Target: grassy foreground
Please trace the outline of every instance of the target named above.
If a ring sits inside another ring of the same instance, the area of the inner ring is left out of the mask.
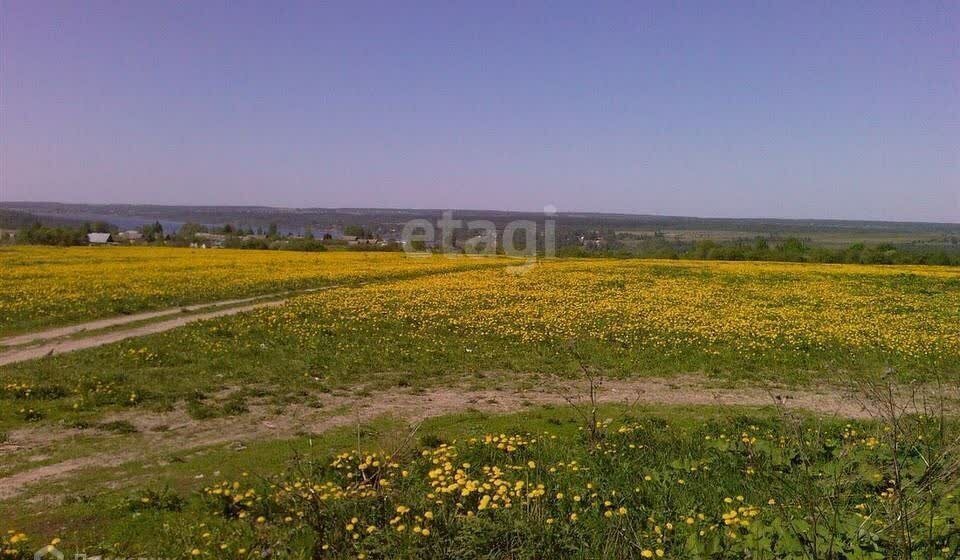
[[[60,528],[24,515],[0,547],[7,558],[31,558],[34,550],[50,542],[67,553],[186,558],[747,558],[956,558],[960,540],[960,511],[955,462],[956,425],[928,417],[903,416],[896,425],[784,417],[756,410],[683,409],[658,411],[606,408],[586,424],[575,410],[563,407],[495,418],[466,414],[432,420],[412,432],[389,422],[284,443],[286,460],[276,465],[280,446],[266,441],[241,452],[215,452],[159,468],[142,488],[68,500],[52,514]],[[27,532],[23,524],[33,524],[41,533]]]

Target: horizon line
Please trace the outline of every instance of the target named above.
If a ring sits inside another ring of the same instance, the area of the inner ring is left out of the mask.
[[[542,214],[545,210],[510,210],[502,209],[415,207],[362,207],[278,206],[259,204],[242,205],[216,204],[137,203],[121,202],[75,202],[23,200],[15,201],[0,201],[0,207],[7,205],[29,205],[33,204],[75,206],[109,206],[174,208],[181,207],[190,208],[259,209],[298,211],[322,210],[329,211],[397,211],[441,212],[448,211],[525,214]],[[960,226],[960,222],[916,220],[900,220],[857,218],[825,218],[805,217],[801,218],[768,216],[761,217],[751,216],[703,216],[672,214],[613,212],[590,210],[558,210],[555,215],[572,215],[581,214],[601,216],[636,217],[734,221],[738,220],[761,221],[767,220],[801,222],[805,221],[826,222],[852,222],[898,224],[918,224]]]

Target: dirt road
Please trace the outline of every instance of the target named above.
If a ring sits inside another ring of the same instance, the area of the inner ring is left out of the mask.
[[[24,492],[33,484],[67,479],[85,469],[114,466],[132,461],[148,461],[162,454],[178,453],[218,445],[290,438],[302,433],[320,433],[333,428],[364,422],[386,415],[410,422],[466,411],[508,413],[539,405],[566,405],[565,396],[583,394],[583,387],[568,381],[546,381],[536,390],[473,390],[462,387],[437,388],[421,393],[399,389],[362,396],[319,393],[277,412],[275,404],[251,404],[249,413],[242,416],[204,420],[193,420],[182,407],[170,412],[129,411],[106,419],[128,421],[137,428],[138,433],[121,435],[92,430],[29,428],[11,432],[7,443],[0,447],[0,452],[15,453],[19,456],[44,453],[76,438],[109,438],[123,443],[122,452],[92,453],[52,464],[39,465],[0,479],[0,500],[11,499]],[[697,405],[780,406],[786,410],[803,410],[826,416],[861,419],[872,417],[868,406],[841,389],[828,387],[800,389],[741,387],[711,387],[711,380],[698,376],[647,378],[627,380],[607,380],[599,397],[603,403],[626,403],[649,406]]]
[[[346,285],[333,285],[290,292],[284,292],[241,299],[228,300],[111,318],[34,333],[0,339],[0,366],[73,351],[100,346],[131,338],[163,332],[197,321],[230,315],[260,308],[280,305],[293,296],[342,287]],[[70,338],[83,333],[112,328],[177,314],[183,316],[124,329],[113,330],[89,336]]]
[[[66,337],[85,332],[98,330],[177,314],[194,312],[230,306],[235,306],[256,301],[286,297],[299,293],[306,293],[318,290],[316,288],[294,292],[282,292],[239,299],[227,300],[191,305],[113,317],[42,331],[23,334],[4,338],[0,338],[0,347],[7,346],[17,346],[36,343],[41,341]]]
[[[83,349],[96,347],[132,338],[163,332],[180,327],[192,322],[235,314],[260,308],[282,305],[287,300],[271,300],[263,302],[237,307],[232,307],[211,312],[189,315],[168,320],[156,322],[133,328],[113,331],[81,338],[69,338],[46,343],[39,345],[13,349],[0,354],[0,366]]]

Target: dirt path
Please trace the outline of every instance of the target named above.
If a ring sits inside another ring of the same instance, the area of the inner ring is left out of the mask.
[[[387,415],[410,422],[467,411],[507,413],[533,406],[566,403],[565,395],[582,393],[583,387],[560,381],[547,383],[541,388],[526,391],[472,390],[465,388],[438,388],[423,393],[392,391],[363,396],[319,394],[309,397],[309,401],[288,406],[278,415],[274,407],[265,403],[252,405],[249,413],[241,416],[200,421],[191,419],[182,408],[166,413],[126,412],[104,420],[125,420],[137,427],[139,433],[127,435],[108,434],[90,430],[64,430],[59,432],[45,428],[31,428],[11,432],[7,443],[0,447],[0,453],[36,454],[53,449],[71,438],[97,436],[123,442],[121,453],[96,453],[22,471],[0,479],[0,501],[14,498],[36,483],[62,480],[83,469],[109,466],[216,445],[245,443],[291,437],[305,433],[319,433],[333,428],[371,420]],[[804,410],[821,415],[849,418],[870,418],[870,411],[850,394],[835,388],[806,389],[762,388],[754,386],[731,388],[710,386],[710,380],[694,376],[672,378],[653,378],[607,381],[599,396],[603,403],[625,402],[648,406],[695,405],[782,406],[787,409]]]
[[[127,339],[163,332],[197,321],[231,315],[264,307],[281,306],[289,297],[341,287],[345,285],[332,285],[291,292],[286,292],[242,299],[224,301],[113,318],[13,337],[0,340],[0,347],[19,345],[5,351],[0,351],[0,366],[13,363],[100,346]],[[216,309],[212,311],[188,314],[168,320],[149,323],[141,326],[95,334],[80,338],[65,338],[81,333],[177,314],[207,310]],[[29,346],[18,346],[43,341],[50,342]]]
[[[128,339],[162,332],[186,325],[192,322],[235,314],[260,308],[277,306],[282,304],[287,300],[272,300],[263,302],[204,313],[189,315],[168,320],[151,323],[138,327],[105,333],[82,338],[65,339],[34,346],[14,349],[0,354],[0,366],[83,349],[96,347]]]
[[[183,313],[189,313],[225,307],[230,307],[257,301],[291,297],[295,295],[309,293],[341,286],[337,285],[272,293],[237,299],[209,302],[114,317],[36,332],[0,338],[0,347],[20,346],[49,340],[62,338],[85,332],[99,330],[152,319]]]

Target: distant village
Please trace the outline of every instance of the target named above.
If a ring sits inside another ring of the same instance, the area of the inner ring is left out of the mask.
[[[369,232],[357,226],[337,227],[315,231],[311,228],[302,232],[281,234],[274,227],[267,231],[238,228],[229,225],[218,228],[199,228],[192,224],[185,224],[173,234],[164,235],[159,224],[145,226],[139,230],[131,230],[112,232],[86,232],[86,244],[91,246],[151,244],[186,245],[192,248],[208,249],[225,248],[254,248],[258,249],[287,248],[299,250],[320,250],[339,247],[374,250],[400,250],[406,242],[401,237],[399,228],[393,228],[386,231]],[[486,249],[488,244],[496,249],[498,242],[480,235],[468,235],[452,241],[452,246],[461,249],[472,247]],[[439,241],[422,242],[421,250],[434,250],[439,248]]]
[[[712,260],[890,264],[960,265],[960,236],[951,227],[903,233],[894,230],[881,236],[871,230],[850,232],[830,229],[831,224],[808,224],[801,238],[795,232],[755,231],[739,229],[695,229],[681,219],[672,230],[653,224],[646,228],[615,227],[609,224],[573,217],[557,226],[555,244],[558,256]],[[310,251],[345,250],[370,251],[401,251],[406,248],[417,251],[471,253],[502,252],[503,239],[483,237],[478,230],[456,229],[443,247],[440,240],[414,241],[407,248],[402,238],[403,223],[417,215],[412,212],[400,214],[362,214],[370,219],[360,222],[353,213],[339,212],[322,226],[326,220],[282,226],[268,220],[251,220],[252,226],[239,220],[217,225],[174,221],[143,223],[138,227],[129,227],[140,222],[124,218],[124,228],[108,222],[81,222],[75,219],[41,218],[19,211],[0,208],[0,243],[75,246],[163,245],[180,247]],[[537,232],[537,251],[543,251],[546,245],[542,233]],[[874,243],[864,243],[860,237],[877,239]],[[757,225],[744,222],[743,227]]]
[[[336,250],[397,251],[403,250],[406,243],[402,234],[404,222],[385,222],[370,224],[343,223],[324,226],[316,224],[296,227],[282,226],[274,222],[258,226],[232,223],[213,225],[209,224],[153,221],[130,229],[130,221],[126,220],[127,229],[105,221],[58,223],[23,214],[15,217],[19,222],[16,229],[10,228],[11,218],[6,220],[7,228],[0,228],[0,244],[34,244],[64,246],[107,246],[158,245],[204,249],[248,249],[314,251]],[[501,247],[501,240],[490,236],[486,230],[456,229],[446,241],[447,245],[441,248],[441,239],[411,241],[411,247],[417,251],[444,251],[482,253],[495,252]],[[6,225],[0,219],[0,226]]]
[[[309,251],[321,251],[334,248],[351,248],[359,250],[401,250],[403,245],[399,228],[383,228],[379,231],[371,231],[355,225],[335,226],[323,228],[305,228],[300,231],[282,231],[276,224],[255,228],[226,224],[216,226],[188,223],[165,227],[159,221],[145,224],[136,229],[121,229],[109,223],[101,222],[51,226],[36,222],[16,228],[0,228],[0,242],[70,246],[166,245],[207,249],[228,248],[251,249],[283,249]]]
[[[388,249],[392,247],[401,247],[403,242],[398,232],[374,233],[357,226],[335,227],[316,230],[307,227],[304,231],[281,233],[276,225],[258,229],[239,227],[230,224],[214,227],[188,223],[181,226],[174,232],[165,233],[161,223],[147,224],[140,228],[121,231],[93,231],[86,233],[86,244],[91,245],[121,245],[154,244],[186,245],[193,248],[209,249],[222,248],[255,248],[259,249],[282,248],[286,244],[298,249],[309,250],[310,245],[315,248],[343,246],[347,247]]]

